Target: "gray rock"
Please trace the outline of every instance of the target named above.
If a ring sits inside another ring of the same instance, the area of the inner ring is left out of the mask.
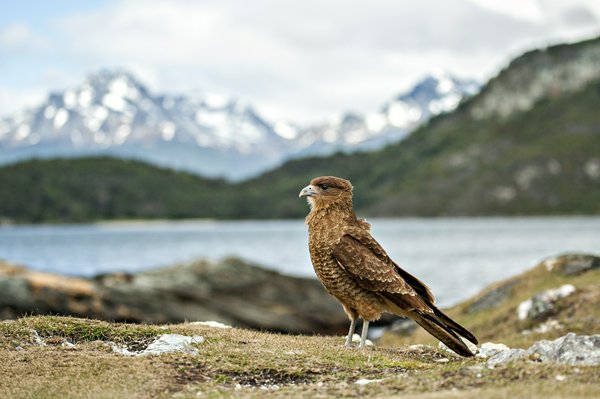
[[[521,302],[517,308],[517,315],[519,320],[532,319],[536,319],[548,314],[554,307],[554,303],[560,299],[568,296],[575,292],[575,287],[569,283],[556,288],[547,290],[537,294],[525,301]]]
[[[139,354],[143,356],[148,355],[159,355],[163,353],[177,352],[181,352],[193,355],[198,355],[198,350],[192,346],[192,344],[205,342],[202,336],[195,335],[191,337],[177,334],[164,334],[149,345],[145,350]]]
[[[511,281],[493,289],[476,300],[468,307],[468,312],[475,312],[488,309],[494,308],[498,306],[512,294],[514,286],[515,286],[517,281]]]
[[[572,332],[566,335],[553,341],[542,340],[537,342],[529,348],[528,353],[531,355],[537,355],[542,362],[551,362],[564,363],[574,365],[596,365],[600,364],[600,335],[582,336],[578,336]]]
[[[167,268],[132,274],[117,273],[88,279],[35,272],[0,261],[0,317],[16,317],[28,314],[57,314],[121,322],[136,322],[156,324],[184,322],[190,320],[211,320],[231,326],[267,330],[277,332],[311,334],[342,334],[347,331],[348,321],[339,304],[327,293],[316,279],[300,278],[287,276],[235,259],[225,259],[219,262],[199,261]]]
[[[39,346],[46,346],[46,345],[45,341],[41,338],[36,330],[32,330],[32,334],[33,338],[35,344]]]
[[[142,351],[130,351],[126,348],[113,344],[111,345],[113,352],[128,356],[138,356],[159,355],[165,353],[180,352],[192,355],[198,355],[198,350],[192,345],[204,342],[204,337],[196,335],[192,336],[187,336],[176,334],[163,334]]]
[[[558,270],[565,275],[573,275],[583,273],[595,269],[600,268],[600,257],[592,255],[582,254],[567,254],[547,259],[543,262],[548,271]]]
[[[524,358],[528,356],[528,352],[523,349],[507,349],[509,350],[500,351],[489,357],[486,363],[487,367],[492,368],[499,366],[503,366],[520,359]]]

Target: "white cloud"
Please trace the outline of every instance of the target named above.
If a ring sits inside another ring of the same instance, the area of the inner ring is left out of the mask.
[[[23,23],[13,23],[1,28],[0,29],[0,45],[1,53],[13,55],[17,55],[29,52],[45,50],[48,45],[48,41],[34,31],[27,25]]]
[[[46,95],[43,90],[33,89],[17,89],[9,87],[0,87],[0,116],[4,116],[21,110],[24,108],[28,108],[33,107],[41,103]]]
[[[493,74],[512,57],[529,48],[566,39],[570,40],[598,32],[599,7],[592,1],[542,0],[453,0],[394,1],[374,0],[368,2],[356,0],[255,0],[251,3],[231,0],[161,0],[155,1],[126,0],[106,3],[102,8],[68,15],[54,23],[56,53],[69,67],[70,77],[77,70],[81,75],[102,67],[123,66],[132,70],[155,91],[184,91],[199,90],[239,96],[253,103],[270,118],[290,118],[299,122],[314,121],[340,110],[372,111],[432,68],[448,69],[460,75],[484,79]],[[30,42],[32,38],[14,28],[13,41]]]

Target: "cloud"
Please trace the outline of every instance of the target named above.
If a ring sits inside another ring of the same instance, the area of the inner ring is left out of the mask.
[[[27,25],[23,23],[12,23],[0,29],[0,54],[9,55],[13,56],[18,55],[29,54],[42,51],[47,49],[49,44],[47,40],[35,32]]]
[[[270,118],[289,118],[303,123],[326,118],[331,113],[348,109],[367,111],[375,109],[433,68],[448,69],[460,75],[484,79],[492,75],[512,57],[529,48],[565,38],[581,37],[597,29],[593,22],[600,12],[590,1],[544,0],[457,0],[387,1],[331,0],[325,1],[255,0],[250,4],[232,0],[159,0],[150,2],[139,0],[106,2],[101,8],[72,13],[54,21],[53,50],[72,76],[108,66],[122,66],[133,70],[156,91],[178,91],[199,90],[239,96],[253,103]],[[33,43],[31,31],[14,29],[12,42]]]

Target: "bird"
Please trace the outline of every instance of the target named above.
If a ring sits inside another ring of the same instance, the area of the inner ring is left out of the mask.
[[[326,290],[340,302],[350,321],[350,327],[345,342],[346,347],[352,347],[352,341],[358,318],[362,319],[363,323],[359,348],[364,348],[368,332],[369,323],[379,319],[382,313],[388,312],[405,317],[409,317],[455,352],[466,357],[474,355],[459,335],[476,345],[479,342],[473,334],[443,313],[435,304],[435,298],[428,286],[394,262],[382,247],[372,236],[370,232],[371,225],[364,219],[357,219],[352,203],[353,187],[350,181],[343,178],[332,176],[321,176],[311,180],[309,185],[300,190],[299,197],[306,197],[310,207],[310,211],[304,222],[308,225],[310,258],[316,275]]]

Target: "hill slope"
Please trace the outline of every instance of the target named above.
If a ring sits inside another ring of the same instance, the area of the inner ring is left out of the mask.
[[[35,160],[0,168],[0,216],[18,222],[65,221],[83,221],[120,218],[147,218],[168,217],[172,218],[209,217],[225,217],[232,212],[225,205],[233,201],[224,201],[221,195],[225,194],[222,189],[228,185],[224,181],[205,179],[192,174],[157,168],[140,162],[101,158]]]

